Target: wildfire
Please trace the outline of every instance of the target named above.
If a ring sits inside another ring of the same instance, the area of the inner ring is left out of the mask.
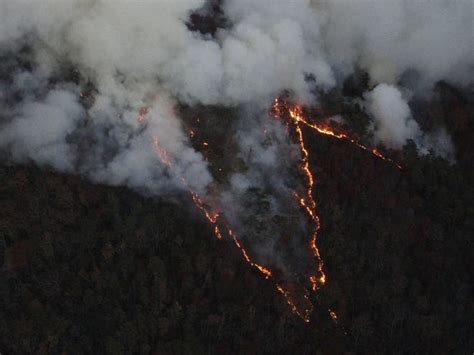
[[[310,167],[309,158],[309,152],[306,146],[303,133],[302,126],[305,123],[300,113],[299,115],[300,108],[296,106],[294,107],[288,107],[282,99],[276,97],[272,109],[273,116],[280,119],[287,115],[291,117],[296,134],[296,138],[299,145],[302,157],[301,169],[307,181],[307,186],[305,196],[300,196],[296,191],[294,194],[298,202],[314,224],[314,230],[311,236],[309,246],[317,262],[317,271],[315,275],[311,275],[309,278],[313,291],[315,291],[326,282],[326,276],[323,271],[323,263],[317,243],[318,233],[321,225],[320,218],[317,213],[317,204],[313,197],[313,189],[315,182],[315,177]]]
[[[281,286],[277,283],[276,287],[279,292],[284,296],[287,302],[287,303],[295,314],[296,314],[306,322],[308,323],[310,320],[310,316],[313,310],[313,308],[312,304],[309,300],[307,294],[303,295],[305,302],[308,304],[302,307],[299,307],[293,299],[290,292],[286,290]],[[301,312],[299,308],[303,308]]]
[[[360,148],[370,152],[377,157],[390,162],[401,168],[398,164],[382,155],[376,148],[370,149],[365,146],[345,133],[337,132],[321,124],[312,123],[304,116],[302,108],[298,105],[288,105],[286,101],[276,98],[271,113],[277,118],[284,118],[291,121],[285,121],[288,127],[293,127],[296,134],[296,140],[299,145],[302,158],[300,168],[306,180],[306,191],[301,195],[295,191],[294,195],[298,203],[305,212],[314,225],[309,244],[309,248],[316,260],[317,266],[315,274],[309,276],[309,283],[314,292],[326,282],[326,276],[323,271],[323,263],[317,243],[317,239],[321,224],[317,211],[317,204],[313,197],[313,190],[315,182],[315,178],[309,163],[310,154],[305,143],[303,131],[303,126],[309,127],[318,133],[349,141]],[[308,323],[314,307],[308,297],[309,293],[306,288],[299,284],[284,282],[275,278],[271,269],[255,261],[236,234],[229,226],[220,212],[215,211],[206,204],[196,191],[192,190],[184,177],[181,177],[183,184],[188,190],[195,205],[203,214],[210,224],[214,226],[214,233],[218,240],[228,236],[240,251],[247,263],[258,270],[266,279],[272,279],[275,283],[276,288],[285,298],[292,311]],[[160,161],[169,168],[173,165],[173,159],[161,145],[156,136],[153,140],[153,145]],[[137,119],[141,123],[145,123],[149,108],[141,108]],[[335,323],[337,321],[337,315],[329,309],[329,314]],[[188,130],[190,138],[195,137],[195,130]],[[203,147],[209,147],[209,142],[202,142]],[[195,120],[199,123],[199,117]]]
[[[268,279],[273,276],[270,269],[254,261],[250,256],[247,250],[245,249],[235,233],[226,225],[224,221],[219,221],[222,227],[218,225],[218,221],[220,213],[210,210],[205,204],[198,194],[190,189],[189,185],[184,177],[182,177],[182,182],[188,189],[195,206],[201,211],[202,211],[205,217],[214,227],[214,234],[219,239],[223,239],[222,228],[224,228],[227,232],[227,234],[232,240],[236,246],[241,252],[244,258],[250,265],[258,270]],[[172,165],[172,161],[166,150],[161,147],[158,137],[154,137],[153,141],[153,145],[160,161],[166,166],[171,167]],[[307,323],[311,312],[307,308],[304,313],[305,314],[300,313],[292,299],[289,291],[284,290],[281,286],[277,285],[277,289],[282,292],[296,314],[300,315]],[[146,122],[146,116],[148,112],[148,108],[140,109],[138,120],[142,124]],[[204,142],[204,146],[208,146],[208,142]]]
[[[384,156],[377,148],[370,148],[364,145],[354,138],[343,132],[338,132],[325,124],[311,122],[304,114],[302,107],[296,104],[292,105],[282,98],[276,98],[272,107],[272,114],[275,118],[284,119],[288,128],[293,127],[296,134],[296,140],[299,145],[302,157],[301,170],[306,177],[307,185],[305,196],[300,196],[296,191],[294,194],[297,200],[314,224],[314,230],[310,242],[310,248],[317,262],[317,273],[309,277],[313,292],[326,282],[326,276],[323,270],[323,263],[317,243],[317,238],[321,225],[320,218],[317,213],[317,204],[313,197],[313,189],[315,182],[315,178],[309,163],[309,152],[306,146],[302,126],[308,127],[317,133],[333,137],[340,140],[345,140],[355,145],[359,148],[369,152],[378,158],[393,164],[399,169],[402,169],[401,165],[389,158]],[[308,314],[301,315],[296,308],[294,304],[289,301],[291,299],[284,289],[277,285],[277,289],[284,295],[295,313],[299,314],[304,320],[308,319]],[[333,321],[337,324],[337,314],[329,308],[328,312]]]
[[[303,124],[317,133],[332,137],[341,140],[347,141],[357,146],[357,147],[370,153],[376,157],[395,165],[398,169],[402,170],[402,166],[393,160],[385,156],[376,148],[371,148],[362,144],[359,140],[352,138],[349,134],[342,132],[337,132],[331,127],[323,123],[310,122],[310,120],[304,116],[303,110],[301,106],[296,104],[292,105],[277,97],[274,101],[272,112],[275,117],[280,118],[287,112],[293,121],[298,125]]]
[[[301,197],[295,192],[298,201],[308,215],[313,221],[315,225],[314,231],[311,238],[310,247],[317,261],[317,275],[313,275],[308,278],[314,291],[321,285],[325,283],[326,278],[323,269],[323,264],[317,244],[317,238],[320,227],[320,219],[316,210],[317,205],[313,197],[313,188],[315,180],[309,164],[309,153],[305,145],[303,134],[300,123],[297,119],[295,125],[298,141],[302,155],[302,168],[307,180],[307,185],[306,196]]]
[[[196,192],[190,191],[191,196],[194,203],[204,214],[207,219],[213,224],[215,224],[219,215],[219,213],[210,211],[204,206],[204,203]]]

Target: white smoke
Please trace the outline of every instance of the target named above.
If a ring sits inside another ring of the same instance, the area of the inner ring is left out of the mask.
[[[373,118],[373,128],[374,138],[376,143],[382,143],[388,147],[394,149],[400,149],[406,144],[408,140],[412,140],[418,146],[419,150],[422,154],[427,154],[431,151],[436,153],[452,161],[454,148],[451,141],[445,130],[440,128],[435,132],[429,135],[423,133],[414,119],[407,101],[400,90],[395,86],[384,84],[380,84],[371,91],[365,94],[365,98],[367,102],[368,110]]]
[[[178,91],[184,99],[192,92],[192,98],[203,102],[216,101],[214,85],[203,83],[201,79],[213,80],[212,72],[202,73],[209,56],[216,44],[199,38],[187,30],[185,23],[190,11],[202,5],[204,1],[150,2],[104,1],[47,1],[42,2],[20,1],[5,1],[0,4],[0,49],[15,52],[24,45],[32,47],[34,70],[26,74],[22,71],[12,74],[14,82],[21,83],[21,87],[15,87],[21,97],[0,128],[1,146],[9,150],[14,160],[32,159],[40,164],[47,164],[64,171],[77,170],[96,181],[114,184],[123,184],[156,192],[182,186],[183,176],[195,190],[203,193],[211,178],[202,156],[191,148],[173,111],[174,99],[169,95]],[[92,106],[86,110],[79,104],[80,88],[75,85],[51,85],[50,79],[61,74],[63,63],[71,63],[85,79],[91,81],[96,89]],[[158,162],[152,146],[156,138],[176,162],[170,176]],[[149,107],[146,122],[138,123],[137,118],[142,107]],[[85,139],[89,144],[79,142]]]
[[[404,72],[411,70],[418,72],[427,85],[439,80],[449,80],[455,83],[464,84],[471,82],[474,74],[473,5],[472,0],[458,0],[454,1],[444,0],[374,0],[344,1],[324,0],[322,7],[326,10],[329,21],[324,34],[325,42],[333,67],[348,73],[357,65],[368,71],[373,84],[384,83],[395,84]]]
[[[77,124],[85,115],[83,108],[78,102],[78,95],[73,95],[70,91],[58,90],[51,90],[43,100],[39,101],[31,100],[26,101],[14,115],[9,123],[5,125],[0,132],[0,146],[9,146],[14,160],[23,161],[29,158],[34,160],[41,164],[49,164],[63,171],[73,171],[74,152],[66,140],[67,135],[73,132]]]
[[[366,99],[368,103],[368,109],[374,118],[374,136],[377,143],[382,142],[390,148],[399,149],[405,144],[408,139],[415,140],[421,133],[417,123],[412,119],[410,109],[407,103],[402,96],[402,94],[396,87],[385,84],[380,84],[370,92],[366,94]]]
[[[462,85],[472,82],[474,56],[472,38],[473,21],[472,2],[468,0],[409,0],[318,1],[226,0],[221,7],[229,25],[212,36],[190,31],[186,24],[191,12],[205,7],[205,0],[154,1],[96,0],[5,0],[0,3],[0,53],[4,59],[0,80],[0,149],[15,161],[33,161],[65,171],[81,173],[97,181],[148,189],[157,192],[182,186],[182,175],[199,191],[205,191],[212,179],[203,156],[192,148],[172,107],[177,103],[236,106],[265,105],[282,90],[290,90],[298,99],[310,103],[313,98],[312,89],[328,89],[335,86],[356,68],[368,70],[372,84],[379,84],[373,91],[366,94],[367,106],[374,119],[374,134],[378,142],[398,150],[409,139],[414,139],[422,148],[443,141],[449,146],[445,133],[422,137],[418,126],[412,117],[400,87],[402,76],[411,71],[417,72],[426,88],[438,80],[445,80]],[[156,138],[176,163],[170,172],[157,162],[155,152],[150,148]],[[86,105],[79,95],[87,81],[94,87],[93,100]],[[80,72],[81,84],[62,78],[66,67],[71,67]],[[142,107],[150,108],[145,122],[136,122]]]
[[[247,102],[259,98],[268,98],[285,89],[292,90],[301,99],[307,98],[310,88],[305,79],[305,74],[312,74],[316,77],[318,84],[323,87],[332,87],[335,83],[332,72],[325,58],[320,41],[320,29],[323,23],[323,19],[317,9],[311,6],[309,1],[303,0],[274,2],[270,0],[257,1],[243,0],[225,1],[225,12],[234,25],[232,30],[221,33],[221,38],[224,61],[224,75],[225,93],[230,99]]]

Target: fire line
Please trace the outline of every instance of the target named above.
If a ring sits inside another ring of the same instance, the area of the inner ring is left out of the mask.
[[[212,210],[207,206],[197,192],[193,191],[184,177],[181,177],[182,182],[190,194],[193,202],[198,209],[202,212],[204,216],[214,227],[214,234],[218,239],[222,239],[225,234],[231,239],[236,247],[240,250],[243,257],[247,263],[263,274],[266,279],[273,279],[273,273],[269,268],[254,261],[235,233],[226,223],[220,219],[220,213]],[[306,294],[302,296],[307,303],[301,310],[292,296],[291,292],[276,282],[276,289],[284,296],[292,311],[300,317],[306,322],[309,322],[313,307]],[[167,151],[161,146],[158,137],[153,137],[153,146],[159,160],[166,166],[171,168],[172,164],[172,160]],[[140,109],[137,120],[142,124],[146,124],[146,116],[149,110],[147,107]],[[208,145],[206,141],[206,146]]]
[[[296,139],[300,149],[301,155],[300,169],[306,180],[306,190],[303,195],[293,192],[296,200],[306,214],[313,223],[313,231],[310,238],[309,247],[317,263],[316,272],[308,278],[312,291],[317,291],[326,281],[326,276],[323,270],[323,262],[317,243],[318,233],[321,227],[321,222],[317,210],[317,204],[313,196],[315,178],[310,166],[310,154],[305,142],[303,131],[303,126],[311,129],[317,133],[348,141],[359,148],[369,152],[378,158],[393,164],[398,168],[403,169],[400,165],[391,159],[386,157],[375,148],[369,148],[347,134],[342,132],[337,132],[328,126],[312,122],[304,116],[304,112],[301,106],[296,104],[291,105],[285,99],[277,98],[273,102],[271,113],[275,118],[285,120],[288,127],[293,127],[296,134]],[[274,279],[272,271],[267,267],[256,262],[235,233],[228,225],[220,213],[211,209],[196,192],[192,190],[185,178],[181,177],[182,183],[189,192],[194,205],[202,212],[204,216],[214,228],[214,234],[218,239],[229,238],[240,251],[245,261],[260,272],[267,279],[272,279],[275,283],[276,288],[285,298],[292,311],[306,322],[309,322],[313,306],[308,296],[308,292],[303,286],[299,298],[302,303],[295,299],[289,287]],[[161,146],[158,137],[153,137],[153,145],[158,158],[168,168],[172,167],[173,162],[168,152]],[[150,108],[144,107],[139,110],[137,120],[144,125]],[[337,323],[337,315],[332,309],[327,310],[333,321]],[[189,135],[193,137],[196,131],[190,130]],[[204,142],[204,146],[209,146],[209,142]]]

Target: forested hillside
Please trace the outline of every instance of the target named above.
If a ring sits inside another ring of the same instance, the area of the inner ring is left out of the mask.
[[[312,140],[313,165],[318,177],[316,194],[323,223],[319,242],[329,282],[315,296],[316,309],[309,325],[294,315],[273,285],[243,261],[237,250],[230,243],[215,239],[210,228],[182,195],[174,202],[145,197],[124,188],[97,186],[81,179],[31,167],[2,167],[0,175],[0,233],[2,246],[0,347],[3,353],[210,353],[342,353],[467,353],[473,348],[472,335],[474,312],[472,293],[473,169],[451,166],[440,159],[419,158],[408,148],[404,154],[405,169],[401,171],[343,142],[322,137]],[[337,312],[338,324],[331,321],[327,308]]]

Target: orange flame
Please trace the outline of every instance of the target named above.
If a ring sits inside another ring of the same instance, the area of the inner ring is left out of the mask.
[[[276,117],[281,117],[281,112],[284,112],[285,106],[291,118],[297,123],[302,123],[317,132],[317,133],[333,137],[340,140],[345,140],[355,145],[361,149],[369,152],[378,158],[391,163],[401,170],[402,170],[402,166],[393,160],[385,156],[376,148],[369,148],[356,139],[351,137],[347,133],[341,132],[337,132],[332,128],[322,123],[318,123],[310,122],[304,115],[302,107],[299,105],[291,105],[289,106],[280,99],[276,99],[273,106],[273,112]]]
[[[190,189],[189,185],[183,176],[182,180],[190,192],[192,199],[197,208],[202,211],[207,220],[212,224],[215,225],[214,232],[217,238],[222,239],[221,229],[217,225],[219,214],[218,212],[214,212],[206,208],[205,204],[198,194]],[[243,247],[236,236],[231,229],[227,227],[229,236],[231,236],[235,244],[241,251],[246,261],[261,272],[268,278],[272,276],[271,270],[253,261],[250,257],[247,251]],[[169,167],[173,164],[166,150],[161,147],[158,138],[154,136],[153,140],[153,144],[158,157],[162,163]],[[146,119],[146,115],[149,109],[145,108],[140,110],[138,119],[140,123],[144,123]],[[207,142],[202,143],[207,146]]]
[[[275,98],[272,108],[272,113],[275,118],[282,118],[288,115],[293,124],[296,132],[298,142],[302,156],[302,163],[301,168],[307,180],[307,187],[306,196],[299,196],[296,192],[294,193],[299,203],[303,208],[315,224],[315,230],[311,238],[310,247],[318,263],[317,275],[313,275],[309,278],[314,291],[326,282],[326,276],[323,271],[323,262],[317,244],[317,238],[320,227],[320,218],[317,213],[316,207],[316,203],[313,197],[313,188],[315,180],[309,164],[309,152],[306,147],[302,127],[304,125],[321,134],[333,137],[340,140],[346,140],[360,148],[371,153],[378,158],[391,163],[395,165],[398,169],[402,169],[401,165],[389,158],[384,156],[377,148],[369,148],[347,134],[343,132],[337,132],[327,125],[310,122],[304,115],[303,108],[296,104],[292,105],[282,98]]]
[[[279,292],[284,296],[288,304],[292,310],[292,312],[296,314],[301,318],[308,324],[310,320],[310,316],[313,310],[313,307],[306,294],[302,296],[304,297],[304,298],[310,306],[305,308],[304,307],[302,313],[299,309],[299,308],[295,302],[292,298],[290,292],[286,290],[278,284],[277,283],[276,287]]]
[[[307,214],[315,224],[314,230],[310,242],[310,248],[317,261],[317,273],[309,277],[314,292],[327,281],[323,269],[323,263],[317,243],[317,238],[321,225],[320,218],[317,213],[317,205],[313,197],[313,190],[315,178],[310,168],[309,159],[309,152],[305,143],[302,125],[310,128],[317,133],[333,137],[340,140],[345,140],[355,145],[361,149],[369,152],[378,158],[391,163],[401,170],[401,165],[389,158],[384,156],[377,148],[370,148],[364,145],[354,138],[343,132],[337,132],[327,125],[310,122],[304,115],[303,108],[299,105],[291,105],[281,98],[275,98],[271,112],[274,117],[280,119],[287,116],[292,120],[285,122],[288,128],[291,121],[296,132],[296,138],[299,145],[302,157],[301,169],[305,176],[307,181],[307,187],[305,196],[300,196],[298,193],[294,192],[295,197]],[[309,317],[307,312],[303,317],[298,311],[286,291],[277,284],[277,289],[284,294],[293,311],[298,314],[306,321]],[[328,309],[329,315],[336,324],[338,320],[336,314],[333,310]]]
[[[199,209],[203,212],[206,218],[213,224],[215,224],[220,213],[212,212],[206,209],[203,202],[199,196],[196,192],[190,191],[193,201],[198,208]]]
[[[309,152],[305,144],[303,132],[301,125],[304,121],[299,113],[299,107],[291,108],[286,107],[286,104],[279,98],[275,98],[272,110],[273,117],[282,118],[287,112],[293,121],[297,136],[297,141],[299,145],[302,156],[302,161],[301,168],[307,180],[307,187],[305,196],[300,196],[296,191],[294,194],[298,202],[313,222],[315,226],[310,241],[310,249],[317,262],[317,269],[316,275],[311,275],[309,278],[313,291],[315,291],[326,282],[326,276],[323,270],[323,263],[317,243],[318,232],[321,226],[320,218],[317,212],[317,204],[313,197],[313,190],[315,179],[310,167],[309,160]]]

